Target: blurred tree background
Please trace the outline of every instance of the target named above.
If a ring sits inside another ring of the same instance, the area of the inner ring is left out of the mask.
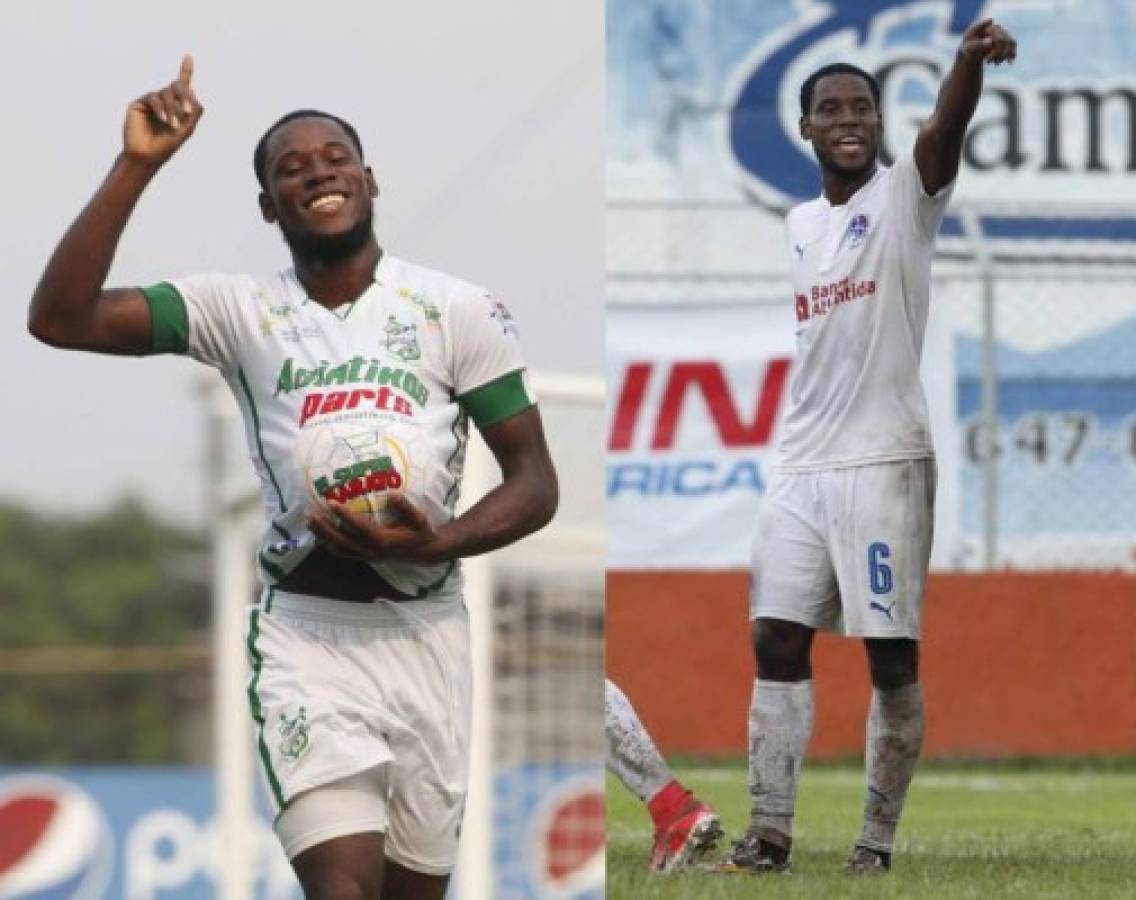
[[[209,754],[209,560],[205,535],[176,528],[151,516],[138,500],[126,499],[107,510],[81,518],[52,516],[0,502],[0,762],[7,764],[205,763]]]

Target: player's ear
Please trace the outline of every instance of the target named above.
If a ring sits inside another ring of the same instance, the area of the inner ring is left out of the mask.
[[[277,214],[274,203],[267,192],[261,192],[258,196],[258,201],[264,221],[271,224],[277,222]]]
[[[801,116],[799,120],[799,134],[806,142],[811,142],[811,126],[807,116]]]
[[[365,165],[365,175],[368,188],[369,196],[376,199],[380,194],[380,190],[378,186],[371,167]]]

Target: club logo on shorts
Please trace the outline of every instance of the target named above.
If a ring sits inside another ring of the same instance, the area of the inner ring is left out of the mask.
[[[394,316],[390,314],[385,329],[385,345],[387,350],[405,362],[421,359],[421,353],[417,338],[417,325],[405,325],[397,321]]]
[[[286,713],[281,713],[278,729],[281,737],[280,752],[285,759],[296,763],[307,751],[310,746],[310,741],[305,707],[301,706],[294,717],[289,719]]]
[[[849,223],[846,233],[846,238],[849,248],[853,248],[862,243],[868,232],[870,225],[867,214],[860,213],[853,217]]]

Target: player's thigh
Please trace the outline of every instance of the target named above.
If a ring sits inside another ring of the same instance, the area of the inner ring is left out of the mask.
[[[414,871],[388,859],[386,865],[381,896],[382,900],[443,900],[449,881],[449,875],[430,875]]]
[[[921,631],[921,619],[933,529],[935,468],[933,460],[908,460],[831,471],[826,493],[828,536],[842,604],[846,634],[866,637],[919,639]]]
[[[388,862],[425,876],[441,877],[449,875],[456,861],[458,839],[467,790],[472,689],[468,620],[464,607],[455,603],[449,610],[436,610],[429,622],[422,625],[413,641],[391,645],[388,649],[400,662],[401,675],[387,684],[399,711],[398,721],[390,723],[387,734],[395,757],[390,769],[389,820],[386,847]]]
[[[377,833],[362,833],[336,837],[308,848],[294,858],[292,864],[303,889],[305,900],[360,900],[388,895],[384,887],[387,872],[384,857],[384,836]]]
[[[750,620],[761,618],[794,622],[812,629],[831,629],[837,624],[839,615],[835,575],[823,532],[823,516],[815,473],[776,475],[763,502],[752,547],[752,568],[750,602]]]

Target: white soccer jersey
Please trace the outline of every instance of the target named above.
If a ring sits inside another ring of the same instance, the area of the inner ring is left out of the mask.
[[[906,155],[889,168],[884,166],[842,206],[834,206],[823,196],[794,208],[787,218],[797,319],[797,357],[790,387],[790,407],[783,422],[779,467],[786,471],[805,471],[934,456],[927,409],[918,370],[928,312],[934,239],[948,203],[951,185],[932,198],[925,193],[913,156]]]
[[[221,371],[243,413],[249,452],[261,484],[267,521],[258,557],[261,579],[269,586],[279,581],[311,552],[316,542],[307,527],[308,495],[292,453],[301,428],[329,420],[398,422],[424,436],[432,450],[435,476],[427,485],[429,506],[446,519],[451,517],[459,492],[470,418],[483,429],[531,407],[535,401],[525,380],[515,323],[504,305],[478,286],[383,254],[370,287],[356,301],[333,311],[309,299],[292,269],[266,277],[206,274],[160,284],[144,290],[152,312],[155,352],[184,353]],[[373,563],[374,569],[400,592],[419,597],[457,594],[461,587],[458,564]]]

